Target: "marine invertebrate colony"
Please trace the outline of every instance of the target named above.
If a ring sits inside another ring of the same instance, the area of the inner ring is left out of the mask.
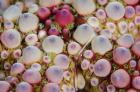
[[[140,92],[140,0],[0,0],[0,92]]]

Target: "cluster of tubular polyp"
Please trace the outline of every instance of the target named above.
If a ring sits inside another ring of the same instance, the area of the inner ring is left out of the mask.
[[[140,92],[140,0],[0,0],[0,92]]]

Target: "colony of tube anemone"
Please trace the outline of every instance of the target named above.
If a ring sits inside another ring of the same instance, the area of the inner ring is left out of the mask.
[[[140,0],[0,0],[0,92],[140,92]]]

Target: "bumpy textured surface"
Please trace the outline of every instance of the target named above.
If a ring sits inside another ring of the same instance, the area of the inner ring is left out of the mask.
[[[0,0],[0,92],[140,92],[140,0]]]

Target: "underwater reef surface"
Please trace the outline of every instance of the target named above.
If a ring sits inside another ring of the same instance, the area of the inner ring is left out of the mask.
[[[0,0],[0,92],[140,92],[140,0]]]

